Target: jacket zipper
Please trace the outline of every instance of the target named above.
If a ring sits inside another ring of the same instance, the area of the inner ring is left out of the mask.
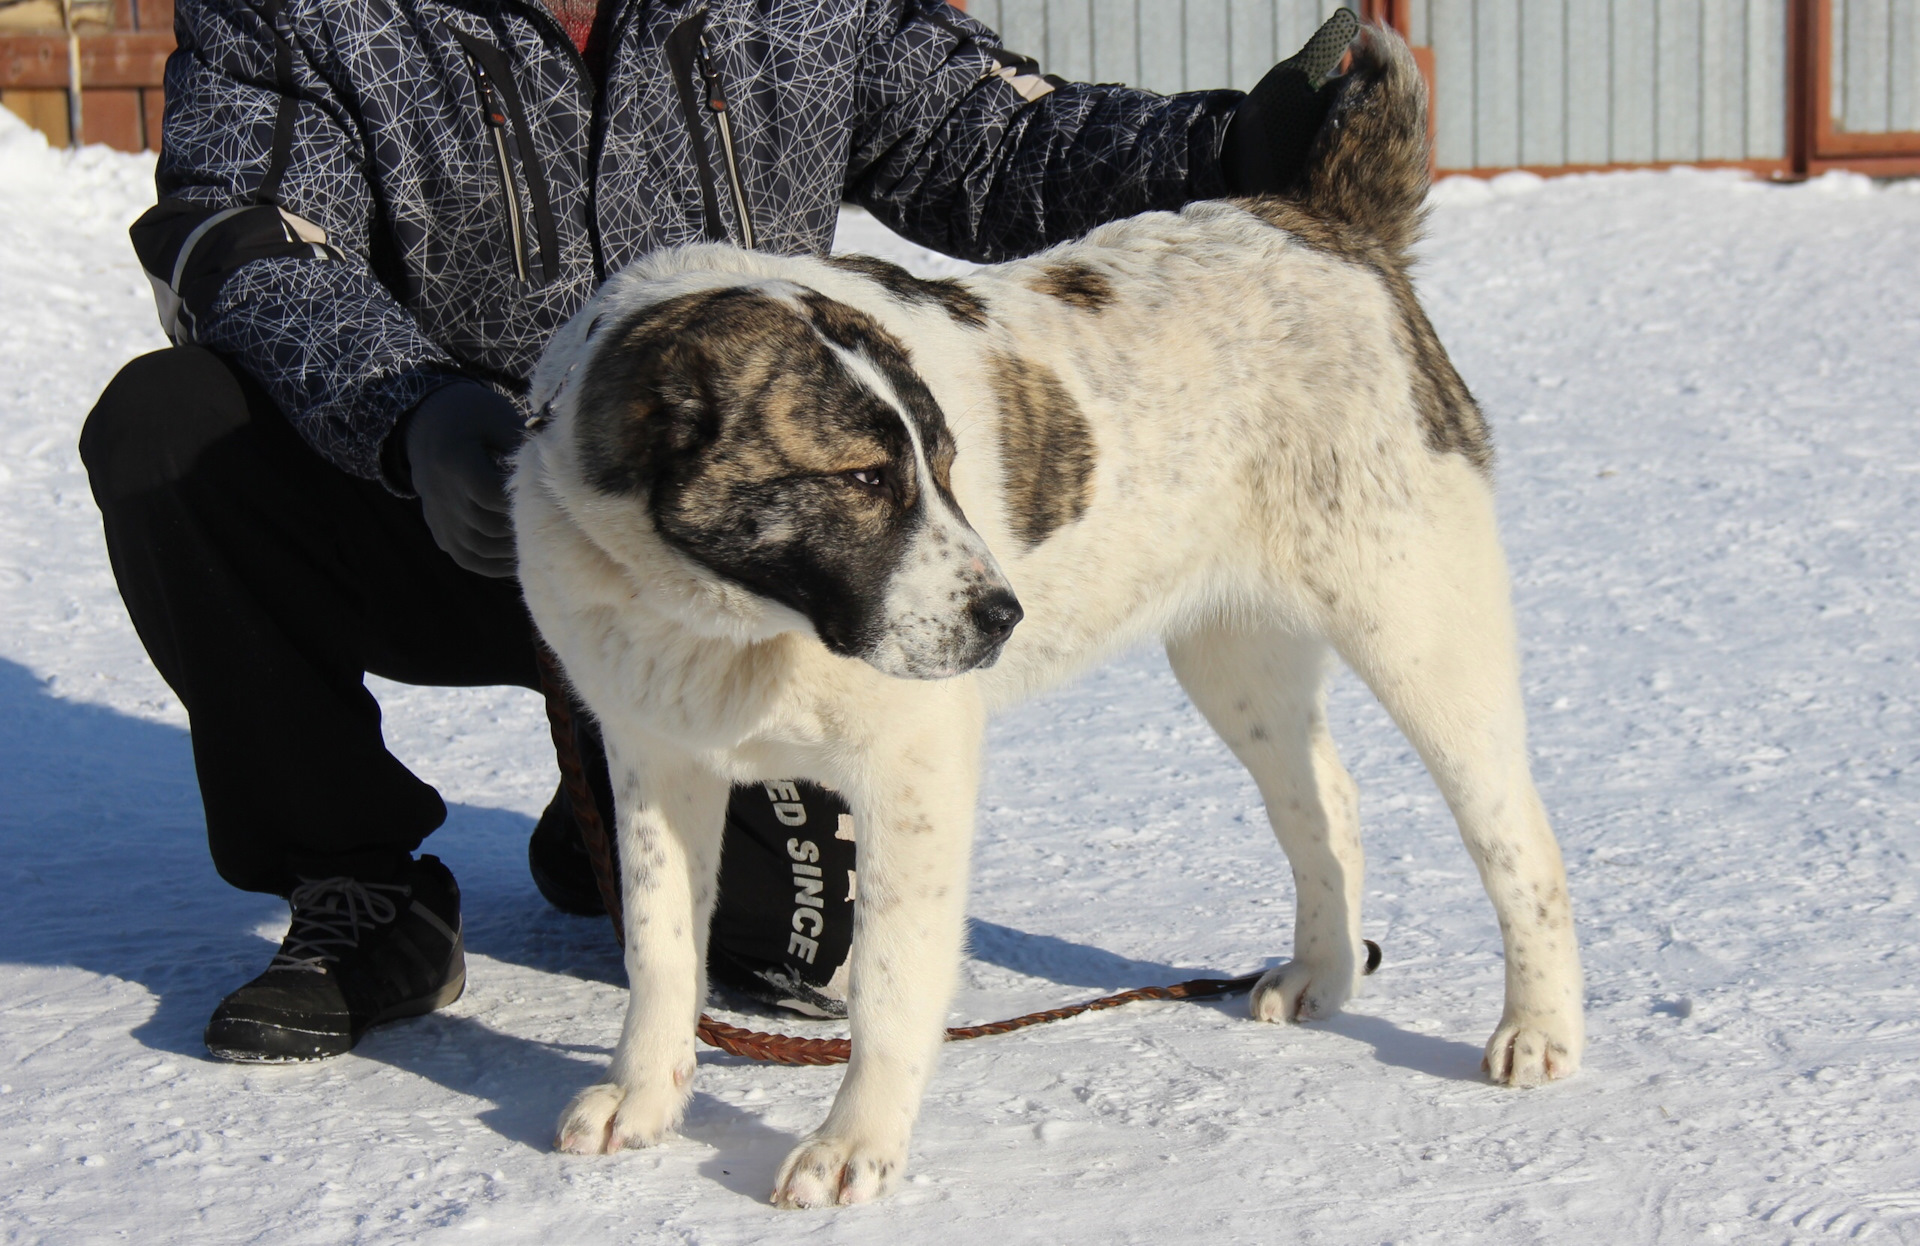
[[[706,106],[717,118],[736,215],[740,224],[743,245],[747,249],[756,249],[756,240],[746,199],[728,109],[721,80],[712,59],[704,28],[699,37],[699,64],[707,89]]]
[[[479,60],[468,53],[478,87],[482,114],[490,136],[504,200],[506,204],[516,278],[524,285],[531,283],[526,257],[525,230],[507,149],[506,131],[508,120],[497,91]]]
[[[730,240],[722,217],[706,129],[701,120],[702,101],[693,80],[697,62],[700,58],[706,10],[700,9],[679,21],[670,31],[663,46],[680,102],[682,118],[696,167],[704,221],[703,234],[708,241],[723,242]]]
[[[548,42],[566,58],[588,97],[591,117],[585,174],[586,220],[596,286],[606,275],[598,228],[596,200],[597,182],[596,173],[603,134],[602,114],[599,106],[600,86],[582,55],[558,21],[540,0],[516,0],[515,6],[524,18],[546,32]],[[532,172],[537,216],[544,216],[541,234],[544,280],[557,279],[557,227],[552,224],[550,206],[542,208],[547,193],[544,176],[535,158]],[[616,13],[608,41],[610,47],[618,47],[623,28],[638,5],[623,3]],[[523,156],[533,157],[531,133],[527,133]],[[553,241],[551,262],[547,242]],[[468,39],[456,32],[464,46]]]
[[[466,53],[475,75],[483,111],[506,193],[516,238],[516,272],[528,283],[528,243],[534,243],[540,259],[539,280],[550,283],[559,277],[559,251],[558,228],[547,183],[529,120],[505,55],[494,45],[455,29],[451,32]],[[531,222],[520,213],[511,162],[506,153],[507,129],[511,129],[532,210]]]

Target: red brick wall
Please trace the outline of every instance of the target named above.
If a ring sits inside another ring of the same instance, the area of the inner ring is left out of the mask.
[[[112,29],[81,27],[82,141],[133,151],[160,146],[163,64],[173,48],[173,0],[114,0]],[[68,39],[57,26],[34,29],[0,28],[0,102],[62,146],[70,141],[68,97]]]

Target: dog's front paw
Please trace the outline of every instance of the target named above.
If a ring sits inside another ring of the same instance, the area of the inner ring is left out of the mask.
[[[1253,1019],[1270,1022],[1321,1020],[1336,1014],[1354,993],[1354,973],[1351,967],[1312,964],[1298,959],[1268,970],[1258,981],[1251,992],[1250,1009]]]
[[[1576,1022],[1566,1024],[1531,1017],[1526,1020],[1503,1020],[1487,1044],[1482,1068],[1494,1082],[1519,1087],[1532,1087],[1570,1076],[1579,1070],[1583,1045],[1582,1027]]]
[[[791,1152],[780,1169],[773,1197],[774,1204],[783,1208],[808,1208],[861,1203],[875,1199],[890,1190],[904,1167],[905,1147],[864,1144],[840,1138],[815,1135]]]
[[[686,1075],[675,1075],[670,1086],[658,1088],[628,1088],[612,1082],[595,1083],[578,1093],[562,1114],[556,1133],[555,1149],[572,1154],[610,1154],[626,1148],[656,1145],[678,1124],[691,1092],[690,1069]]]

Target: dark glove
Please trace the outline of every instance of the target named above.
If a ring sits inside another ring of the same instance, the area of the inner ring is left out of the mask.
[[[513,577],[517,567],[506,485],[510,457],[524,436],[524,417],[511,401],[478,382],[460,381],[435,391],[417,405],[397,431],[413,490],[420,496],[427,524],[438,546],[464,569],[493,578]]]
[[[1227,130],[1221,153],[1221,171],[1231,194],[1284,194],[1298,191],[1310,148],[1339,90],[1339,83],[1329,81],[1360,27],[1352,12],[1342,7],[1331,16],[1295,55],[1273,67],[1241,102]]]

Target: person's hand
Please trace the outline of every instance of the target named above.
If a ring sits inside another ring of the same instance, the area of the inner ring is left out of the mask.
[[[506,486],[511,456],[524,436],[524,417],[510,400],[478,382],[460,381],[433,392],[413,409],[401,431],[413,488],[422,501],[425,519],[437,545],[464,569],[495,579],[515,575],[516,557]]]
[[[1231,194],[1283,194],[1298,191],[1311,143],[1324,122],[1340,84],[1329,81],[1360,27],[1351,10],[1337,9],[1296,54],[1272,68],[1243,100],[1228,127],[1221,153],[1221,171]]]

